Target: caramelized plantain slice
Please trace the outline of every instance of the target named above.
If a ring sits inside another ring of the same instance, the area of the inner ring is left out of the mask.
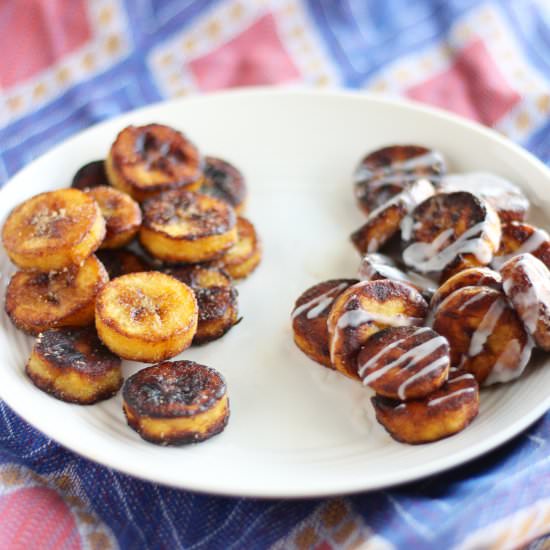
[[[98,186],[85,192],[98,203],[106,224],[106,234],[100,248],[105,249],[111,249],[123,247],[131,241],[137,233],[141,225],[142,219],[141,211],[139,205],[128,195],[109,186]]]
[[[147,200],[143,205],[143,223],[140,233],[140,242],[151,255],[163,261],[178,263],[197,263],[217,259],[237,242],[237,232],[236,217],[232,208],[222,201],[211,197],[183,190],[176,190],[163,193],[157,197]]]
[[[93,161],[81,167],[75,174],[71,183],[71,187],[82,190],[86,190],[101,186],[109,185],[109,181],[105,169],[105,164],[103,160],[96,161]]]
[[[533,338],[537,346],[546,351],[550,351],[550,270],[537,258],[528,253],[516,256],[509,260],[501,267],[500,271],[503,278],[503,290],[524,324],[527,331]]]
[[[495,269],[499,269],[504,263],[513,257],[520,254],[529,253],[536,257],[544,263],[546,267],[550,267],[550,237],[546,231],[528,224],[514,221],[502,225],[502,236],[500,246],[492,261],[492,265]]]
[[[237,242],[220,258],[220,265],[230,274],[233,279],[241,279],[245,278],[255,270],[261,261],[262,255],[262,249],[261,242],[254,226],[249,220],[243,217],[237,217]]]
[[[509,305],[504,294],[500,291],[486,287],[463,287],[450,294],[435,311],[433,330],[446,337],[449,342],[451,351],[451,364],[473,374],[480,384],[489,385],[494,383],[511,381],[522,374],[530,358],[532,345],[520,319],[514,310]]]
[[[234,208],[235,212],[240,215],[244,210],[247,193],[247,189],[243,175],[234,165],[222,159],[214,157],[208,156],[205,159],[203,182],[197,192],[209,195],[224,201]]]
[[[97,252],[97,256],[104,266],[107,271],[110,280],[126,274],[144,271],[152,271],[151,267],[145,259],[131,251],[126,249],[116,249],[108,250],[104,249]]]
[[[74,266],[63,271],[46,273],[38,272],[16,272],[12,277],[6,291],[5,309],[12,322],[21,330],[34,335],[51,328],[64,327],[77,327],[93,324],[95,299],[99,291],[109,280],[106,270],[96,257],[92,255],[79,267]]]
[[[99,337],[112,352],[123,358],[151,363],[173,357],[191,345],[197,327],[198,309],[193,291],[186,285],[175,278],[159,272],[151,271],[120,276],[106,285],[98,295],[95,306],[95,322]]]
[[[445,383],[448,377],[450,365],[449,345],[446,339],[427,327],[391,327],[373,334],[365,343],[358,355],[357,362],[358,373],[364,385],[368,385],[379,395],[394,399],[404,400],[421,398],[435,391]]]
[[[387,280],[364,281],[350,287],[339,295],[334,302],[327,320],[330,356],[333,366],[342,373],[352,378],[358,379],[357,366],[357,355],[369,337],[381,330],[390,326],[399,326],[422,325],[427,312],[427,303],[418,291],[409,285],[397,281]]]
[[[112,146],[106,161],[106,171],[111,184],[115,187],[128,194],[137,201],[141,202],[164,191],[178,188],[197,189],[200,185],[203,176],[202,171],[203,163],[198,150],[183,134],[167,126],[155,124],[138,127],[130,126],[120,132]]]
[[[221,269],[212,266],[194,265],[192,266],[182,266],[165,269],[165,273],[174,277],[189,286],[194,292],[198,306],[198,324],[196,333],[193,340],[193,344],[200,345],[220,338],[238,322],[237,290],[233,287],[231,277]]]
[[[334,301],[344,290],[357,283],[357,279],[335,279],[320,283],[308,289],[296,300],[292,315],[292,328],[296,345],[311,359],[329,368],[333,368],[330,360],[328,336],[327,321],[330,310]]]
[[[438,153],[425,147],[413,145],[395,145],[382,148],[366,155],[360,162],[354,174],[355,195],[360,208],[367,214],[384,204],[393,197],[404,190],[412,183],[419,179],[428,179],[436,186],[446,170],[444,158]]]
[[[401,223],[410,212],[420,203],[434,194],[434,186],[426,179],[420,179],[410,184],[397,195],[370,212],[365,223],[350,236],[352,242],[361,255],[377,251],[387,243],[399,231]]]
[[[19,205],[9,215],[3,227],[2,238],[6,251],[12,262],[20,268],[41,271],[59,270],[69,266],[80,264],[99,247],[105,235],[105,223],[97,203],[85,193],[76,189],[62,189],[37,195]]]
[[[510,181],[495,174],[486,172],[469,172],[471,173],[452,174],[446,175],[441,182],[441,188],[444,192],[463,191],[469,192],[487,201],[495,210],[504,224],[514,220],[521,221],[526,219],[529,209],[529,201],[520,188]]]
[[[123,389],[123,410],[129,425],[133,429],[145,440],[159,445],[178,445],[203,441],[223,431],[229,419],[229,404],[225,382],[221,374],[212,368],[190,361],[167,361],[141,370],[127,380]]]
[[[467,427],[478,414],[479,406],[479,390],[477,382],[471,374],[458,371],[452,374],[447,382],[440,388],[428,396],[421,399],[402,402],[377,395],[371,399],[378,421],[396,441],[411,444],[422,444],[436,441],[455,434]]]
[[[405,219],[402,225],[402,235],[407,245],[403,253],[403,259],[406,265],[419,272],[431,274],[444,280],[460,270],[489,264],[500,244],[501,228],[498,216],[491,206],[471,193],[465,192],[435,194],[416,207],[411,216]]]
[[[102,344],[93,328],[65,329],[49,330],[39,334],[26,367],[26,373],[37,387],[56,398],[65,401],[83,405],[92,404],[111,397],[116,394],[122,385],[121,360],[113,354]]]

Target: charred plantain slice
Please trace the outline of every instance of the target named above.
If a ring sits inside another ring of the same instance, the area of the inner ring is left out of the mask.
[[[14,264],[23,269],[42,271],[50,271],[62,269],[71,265],[78,265],[99,247],[105,235],[105,223],[97,203],[85,193],[76,189],[63,189],[36,195],[21,204],[12,211],[5,222],[2,233],[2,240],[8,255]]]
[[[446,339],[427,327],[391,327],[376,333],[368,338],[358,355],[357,362],[358,373],[364,385],[368,385],[379,395],[394,399],[404,400],[421,398],[435,391],[445,383],[448,377],[450,365],[449,345]]]
[[[296,301],[292,314],[292,328],[296,345],[311,359],[329,368],[333,368],[330,358],[328,337],[327,320],[332,305],[335,299],[345,290],[359,281],[355,279],[335,279],[320,283],[306,290]]]
[[[124,249],[118,249],[108,250],[104,249],[97,252],[97,256],[104,266],[111,280],[122,275],[138,272],[152,270],[145,259],[130,250]]]
[[[231,329],[238,321],[237,290],[233,287],[231,277],[221,269],[211,266],[193,265],[168,268],[164,272],[189,286],[194,292],[198,306],[198,321],[197,330],[192,344],[199,345],[218,339]]]
[[[437,185],[446,170],[444,158],[438,153],[425,147],[413,145],[396,145],[385,147],[370,153],[361,160],[355,172],[354,178],[356,199],[361,209],[367,214],[385,203],[417,180],[424,178]]]
[[[439,276],[444,280],[455,273],[465,268],[489,265],[500,243],[501,229],[499,217],[489,204],[469,192],[455,192],[434,195],[416,207],[411,216],[405,219],[402,225],[402,236],[408,245],[403,252],[403,259],[406,265],[419,272]]]
[[[478,384],[473,375],[459,371],[452,374],[447,382],[440,388],[428,396],[421,399],[402,402],[377,395],[371,399],[378,421],[396,441],[411,444],[422,444],[436,441],[455,434],[467,427],[478,414],[479,406],[479,391]]]
[[[423,201],[434,194],[434,186],[426,179],[420,179],[410,184],[403,190],[385,203],[370,212],[366,222],[350,236],[351,240],[361,255],[371,252],[376,252],[388,242],[399,231],[401,223],[414,208]]]
[[[537,258],[528,253],[516,256],[509,260],[501,267],[500,271],[503,278],[503,290],[524,324],[527,331],[533,338],[537,346],[546,351],[550,351],[550,270]]]
[[[532,345],[520,319],[501,291],[485,287],[463,287],[450,294],[439,306],[435,312],[433,329],[449,341],[451,352],[451,364],[473,374],[480,384],[489,385],[495,383],[511,381],[521,375],[530,358]]]
[[[98,186],[85,192],[98,203],[106,224],[106,234],[100,248],[105,249],[119,248],[129,243],[137,233],[141,224],[142,218],[140,207],[130,196],[109,186]]]
[[[176,190],[163,193],[157,197],[147,200],[143,205],[143,223],[140,233],[140,242],[151,255],[161,260],[169,262],[196,263],[217,259],[237,242],[237,229],[235,213],[231,207],[218,199],[183,190]]]
[[[203,441],[223,431],[229,419],[229,404],[225,382],[221,374],[212,368],[190,361],[167,361],[141,370],[126,380],[123,390],[123,409],[129,425],[133,429],[145,440],[159,445],[178,445]]]
[[[140,127],[129,126],[120,132],[112,146],[106,161],[106,171],[111,184],[140,202],[161,192],[178,188],[198,189],[202,178],[202,160],[198,150],[183,134],[167,126],[156,124],[151,124]]]
[[[350,287],[337,297],[332,306],[327,322],[331,363],[338,371],[352,378],[358,379],[357,366],[357,355],[369,337],[381,330],[390,326],[399,326],[422,325],[427,312],[427,303],[418,291],[409,285],[397,281],[387,280],[376,280],[359,283]]]
[[[103,160],[97,160],[86,164],[79,169],[75,174],[71,183],[71,187],[81,190],[86,190],[101,186],[109,185],[109,181],[105,169],[105,164]]]
[[[172,357],[189,347],[197,329],[198,310],[195,296],[190,288],[175,278],[159,272],[153,271],[124,275],[113,280],[104,287],[97,297],[95,309],[95,322],[99,337],[112,352],[123,358],[151,363]]]
[[[26,367],[26,373],[37,387],[60,400],[83,405],[92,404],[111,397],[116,394],[122,385],[121,360],[113,354],[102,344],[93,328],[75,329],[49,330],[39,334]]]
[[[261,261],[262,255],[262,249],[261,242],[254,226],[249,220],[243,217],[237,217],[237,242],[224,254],[220,260],[220,265],[230,274],[233,279],[244,279],[254,271]]]
[[[514,220],[521,221],[526,219],[529,209],[529,201],[520,188],[510,181],[495,174],[486,172],[469,172],[471,173],[451,174],[444,177],[441,183],[441,188],[444,192],[463,191],[469,192],[487,201],[495,210],[504,224]]]
[[[550,267],[550,237],[546,231],[528,224],[514,221],[502,225],[502,236],[500,246],[492,261],[492,265],[495,269],[499,269],[504,263],[513,257],[520,254],[529,253],[536,257],[544,263],[546,267]]]
[[[448,296],[460,288],[471,286],[482,286],[492,288],[496,290],[502,290],[502,276],[497,272],[485,267],[474,267],[459,272],[448,279],[437,289],[432,298],[430,304],[431,311],[435,311],[441,302]]]
[[[222,159],[214,157],[208,156],[205,159],[204,174],[204,178],[200,187],[197,191],[200,193],[209,195],[224,201],[234,208],[237,214],[243,214],[247,194],[247,190],[244,178],[241,172],[232,164]]]
[[[46,273],[36,272],[16,272],[12,277],[7,288],[5,306],[6,312],[12,321],[19,329],[34,335],[52,328],[65,327],[77,327],[93,324],[95,299],[99,291],[109,280],[106,270],[96,257],[92,255],[79,267],[74,266],[63,271]]]

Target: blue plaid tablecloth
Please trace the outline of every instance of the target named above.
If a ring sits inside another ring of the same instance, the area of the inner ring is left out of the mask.
[[[490,126],[527,148],[545,162],[550,163],[550,3],[546,0],[415,0],[2,0],[0,10],[0,183],[61,140],[99,121],[160,99],[243,85],[297,83],[321,87],[345,87],[407,97],[446,108]],[[0,548],[177,548],[380,549],[403,548],[463,549],[550,548],[550,413],[508,444],[475,462],[441,475],[390,490],[320,500],[274,501],[212,497],[153,485],[110,470],[82,458],[54,443],[15,415],[5,404],[0,403]]]

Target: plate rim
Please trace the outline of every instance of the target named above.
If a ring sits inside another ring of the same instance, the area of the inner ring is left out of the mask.
[[[376,481],[361,485],[351,480],[345,484],[342,478],[331,485],[329,479],[325,480],[326,488],[311,487],[306,490],[291,491],[288,487],[255,490],[249,487],[238,488],[238,483],[229,482],[222,488],[205,483],[203,479],[198,482],[188,479],[182,482],[177,479],[166,479],[161,468],[152,476],[144,473],[139,467],[139,463],[129,462],[117,457],[115,453],[99,453],[99,459],[90,446],[80,446],[77,450],[66,434],[59,437],[47,422],[41,418],[39,409],[26,406],[13,394],[0,385],[0,398],[20,417],[44,435],[76,454],[103,466],[148,482],[186,490],[223,496],[260,498],[264,499],[283,498],[291,499],[314,498],[379,490],[422,479],[431,475],[437,475],[478,458],[499,447],[524,431],[545,414],[550,407],[550,394],[528,413],[498,432],[496,436],[475,446],[473,451],[467,448],[450,456],[440,459],[436,469],[430,462],[398,473],[393,472],[389,481],[383,477]],[[520,156],[550,180],[550,168],[531,153],[494,130],[450,112],[407,99],[388,97],[379,94],[359,91],[337,90],[318,90],[299,87],[295,88],[246,87],[193,96],[160,101],[125,112],[92,125],[70,136],[30,162],[11,177],[0,190],[0,198],[10,191],[33,165],[50,156],[55,156],[72,140],[81,139],[86,133],[95,131],[99,128],[133,116],[146,116],[147,112],[197,102],[207,102],[225,97],[244,98],[251,96],[290,96],[331,97],[336,99],[383,104],[416,112],[421,115],[435,117],[475,132],[480,133]]]

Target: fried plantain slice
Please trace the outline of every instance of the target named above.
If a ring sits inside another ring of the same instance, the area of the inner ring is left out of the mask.
[[[413,145],[395,145],[379,149],[368,154],[361,160],[354,174],[355,196],[360,208],[367,214],[384,204],[393,197],[401,192],[418,179],[428,179],[436,186],[446,170],[444,158],[437,152],[421,146]]]
[[[139,206],[129,195],[109,186],[98,186],[86,191],[98,204],[105,220],[106,228],[106,234],[100,248],[105,249],[111,249],[123,247],[131,241],[137,233],[141,225],[142,219],[141,211]]]
[[[314,361],[329,368],[333,368],[330,359],[327,323],[328,316],[333,302],[344,290],[357,283],[358,279],[335,279],[322,282],[306,290],[296,301],[292,313],[292,325],[294,340],[298,348]]]
[[[529,209],[529,201],[520,188],[509,180],[495,174],[487,172],[468,172],[470,173],[451,174],[444,176],[441,182],[441,188],[442,192],[464,191],[472,193],[485,200],[495,209],[502,223],[507,223],[514,220],[521,221],[526,219]]]
[[[409,213],[413,211],[416,206],[434,194],[434,188],[428,179],[420,179],[410,184],[398,194],[369,213],[366,221],[361,227],[351,234],[351,241],[362,256],[369,252],[376,252],[388,242],[400,229],[401,223]]]
[[[92,255],[79,267],[74,266],[63,271],[46,273],[38,272],[16,272],[9,282],[6,292],[5,310],[14,325],[25,332],[35,335],[48,329],[62,327],[78,327],[93,324],[95,299],[99,291],[109,280],[106,270],[97,258]]]
[[[45,271],[59,270],[72,265],[78,265],[95,251],[100,245],[105,235],[105,222],[97,203],[85,193],[76,189],[62,189],[55,191],[42,193],[31,198],[21,204],[10,213],[3,227],[2,236],[3,243],[8,255],[13,263],[22,269]]]
[[[439,276],[443,280],[465,268],[489,265],[500,244],[501,228],[498,216],[492,207],[483,200],[468,192],[453,192],[434,195],[420,204],[402,224],[402,235],[407,245],[403,253],[403,259],[406,265],[421,273]]]
[[[122,385],[121,360],[102,344],[93,328],[82,329],[62,329],[48,330],[39,334],[25,369],[28,376],[38,388],[60,400],[83,405],[92,404],[109,398],[116,394]]]
[[[157,124],[151,124],[140,127],[129,126],[121,131],[112,145],[105,164],[110,184],[133,197],[136,201],[141,202],[161,192],[178,188],[197,189],[201,184],[203,163],[201,156],[194,144],[178,131],[168,126]]]
[[[133,429],[145,440],[159,445],[178,445],[203,441],[223,431],[229,419],[229,403],[225,381],[220,373],[212,368],[190,361],[167,361],[141,370],[129,378],[123,386],[123,410],[129,425]]]
[[[240,215],[244,210],[247,193],[245,180],[241,172],[232,164],[222,159],[210,156],[205,157],[204,174],[204,178],[197,192],[209,195],[224,201],[234,208],[235,212]]]
[[[511,381],[522,374],[530,358],[532,345],[520,319],[501,291],[486,287],[463,287],[450,294],[435,311],[433,330],[446,337],[449,342],[451,351],[451,364],[473,374],[480,384],[489,385],[494,383]]]
[[[152,271],[151,267],[145,259],[130,250],[124,249],[114,249],[110,250],[104,249],[97,252],[97,256],[107,271],[110,280],[126,274],[144,271]]]
[[[537,346],[546,351],[550,351],[550,271],[539,259],[528,253],[516,256],[509,260],[501,267],[500,271],[503,278],[503,290],[524,324],[527,331],[533,338]]]
[[[544,263],[546,267],[550,267],[550,237],[546,231],[528,224],[514,221],[514,222],[507,223],[502,226],[502,236],[500,246],[492,261],[492,265],[495,269],[499,269],[506,261],[519,254],[530,253]]]
[[[213,260],[220,257],[237,242],[238,236],[235,213],[231,207],[219,199],[183,190],[176,190],[163,193],[157,197],[147,200],[143,205],[143,222],[140,232],[140,242],[151,255],[163,261],[178,263],[197,263]]]
[[[238,322],[237,290],[233,287],[231,277],[221,269],[213,266],[193,265],[195,266],[182,266],[165,269],[165,273],[174,277],[189,286],[194,292],[198,306],[198,324],[196,333],[193,339],[193,345],[200,345],[220,338]]]
[[[75,174],[70,187],[82,190],[86,190],[101,186],[109,185],[109,181],[105,169],[105,164],[103,160],[96,160],[98,161],[93,161],[82,166]]]
[[[154,271],[124,275],[113,280],[104,287],[96,299],[95,316],[96,327],[99,337],[112,352],[123,358],[151,363],[173,357],[188,347],[191,343],[197,329],[198,311],[197,303],[193,292],[187,285],[168,275]]]
[[[460,372],[451,373],[449,380],[440,388],[428,396],[421,399],[402,402],[377,395],[371,399],[378,421],[396,441],[411,444],[422,444],[436,441],[455,434],[467,427],[478,414],[479,406],[479,391],[478,384],[472,374]]]
[[[365,343],[357,357],[357,372],[364,385],[368,385],[379,395],[394,399],[404,400],[421,398],[435,391],[445,383],[448,377],[450,365],[449,345],[446,339],[428,327],[390,327],[373,334]]]
[[[243,279],[250,275],[257,267],[261,261],[262,255],[262,247],[261,242],[254,226],[249,220],[243,217],[237,217],[237,242],[223,255],[219,261],[221,266],[230,274],[233,279]]]
[[[342,373],[352,378],[358,379],[357,366],[357,355],[369,337],[381,330],[390,326],[399,326],[422,325],[427,312],[427,303],[419,292],[409,285],[397,281],[387,280],[364,281],[350,287],[339,295],[334,302],[327,320],[330,356],[333,366]]]

